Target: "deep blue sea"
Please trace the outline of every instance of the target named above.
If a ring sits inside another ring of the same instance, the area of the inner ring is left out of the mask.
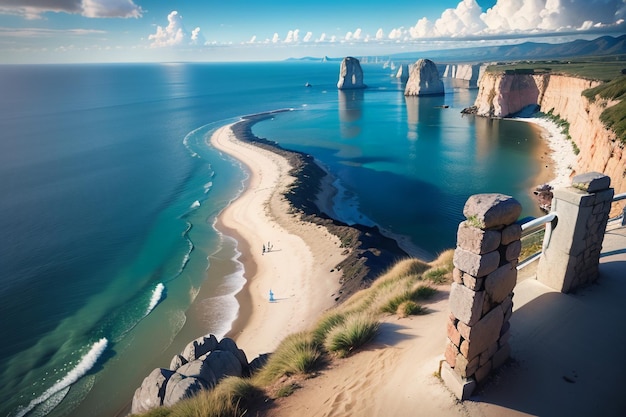
[[[238,311],[234,295],[244,283],[235,240],[214,231],[215,216],[241,191],[247,177],[240,164],[212,149],[206,142],[214,130],[242,115],[284,108],[296,109],[255,125],[254,132],[289,148],[310,153],[338,179],[335,210],[342,221],[375,224],[431,255],[453,246],[464,203],[469,195],[481,192],[503,192],[517,197],[525,208],[524,215],[539,214],[527,192],[541,166],[534,156],[541,140],[533,126],[515,121],[492,121],[461,116],[460,110],[473,104],[477,90],[448,88],[445,97],[404,98],[401,84],[380,64],[363,64],[367,90],[343,93],[336,90],[339,62],[282,62],[272,63],[0,66],[0,355],[0,416],[110,416],[124,411],[144,377],[155,367],[168,367],[170,358],[193,339],[207,333],[226,334]]]

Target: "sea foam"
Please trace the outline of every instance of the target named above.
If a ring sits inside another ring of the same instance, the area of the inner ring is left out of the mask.
[[[88,353],[84,355],[78,364],[62,379],[57,382],[38,397],[34,399],[25,407],[20,408],[15,415],[17,417],[22,417],[31,412],[34,408],[50,399],[63,391],[67,394],[68,388],[88,372],[96,363],[106,349],[108,342],[107,338],[102,338],[93,344]],[[60,402],[57,398],[57,404]]]
[[[151,297],[150,302],[145,314],[147,316],[158,304],[161,301],[165,287],[163,283],[158,283],[154,289]]]

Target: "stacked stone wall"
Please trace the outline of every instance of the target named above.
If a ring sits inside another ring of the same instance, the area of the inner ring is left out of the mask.
[[[540,259],[537,272],[538,280],[554,289],[566,293],[573,291],[582,286],[589,285],[597,280],[599,272],[599,259],[614,192],[610,185],[610,177],[596,172],[592,172],[575,176],[572,181],[572,186],[555,190],[552,205],[552,211],[557,213],[557,220],[551,234],[546,235],[546,248]]]
[[[521,247],[521,225],[516,222],[521,212],[521,205],[514,198],[500,194],[481,194],[472,196],[467,200],[463,212],[466,218],[459,226],[457,236],[457,246],[454,256],[454,272],[450,295],[450,316],[447,326],[447,344],[445,350],[445,362],[442,366],[441,375],[444,381],[460,400],[468,398],[477,383],[482,382],[492,370],[502,365],[509,357],[510,319],[513,307],[513,290],[517,281],[517,265]]]

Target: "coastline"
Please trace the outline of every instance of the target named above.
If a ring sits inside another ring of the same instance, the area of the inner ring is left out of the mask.
[[[236,296],[239,306],[239,314],[227,336],[232,337],[250,358],[273,350],[286,335],[308,328],[321,313],[334,305],[342,273],[335,267],[346,255],[338,238],[317,225],[299,220],[282,194],[296,179],[288,173],[291,168],[287,159],[275,153],[238,139],[232,129],[232,124],[218,129],[211,138],[211,144],[217,149],[241,161],[250,173],[245,189],[217,218],[216,227],[221,232],[236,239],[241,253],[239,260],[245,265],[244,276],[246,280],[244,287]],[[270,289],[275,297],[273,303],[269,299]],[[272,250],[268,252],[262,252],[263,245]]]
[[[557,124],[545,118],[537,117],[522,117],[513,119],[533,124],[540,128],[539,134],[545,142],[549,150],[545,155],[550,160],[546,162],[549,173],[542,169],[535,179],[535,186],[539,186],[543,184],[548,184],[554,188],[561,187],[565,187],[571,185],[571,177],[577,162],[577,157],[573,150],[572,143],[562,132]],[[544,153],[536,157],[543,159]]]

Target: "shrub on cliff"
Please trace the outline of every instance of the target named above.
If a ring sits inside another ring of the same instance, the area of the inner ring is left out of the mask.
[[[614,132],[622,144],[626,144],[626,76],[621,76],[611,81],[590,89],[584,91],[583,95],[588,98],[591,102],[595,102],[598,98],[606,100],[620,101],[618,103],[605,109],[600,116],[601,121],[606,127]]]

